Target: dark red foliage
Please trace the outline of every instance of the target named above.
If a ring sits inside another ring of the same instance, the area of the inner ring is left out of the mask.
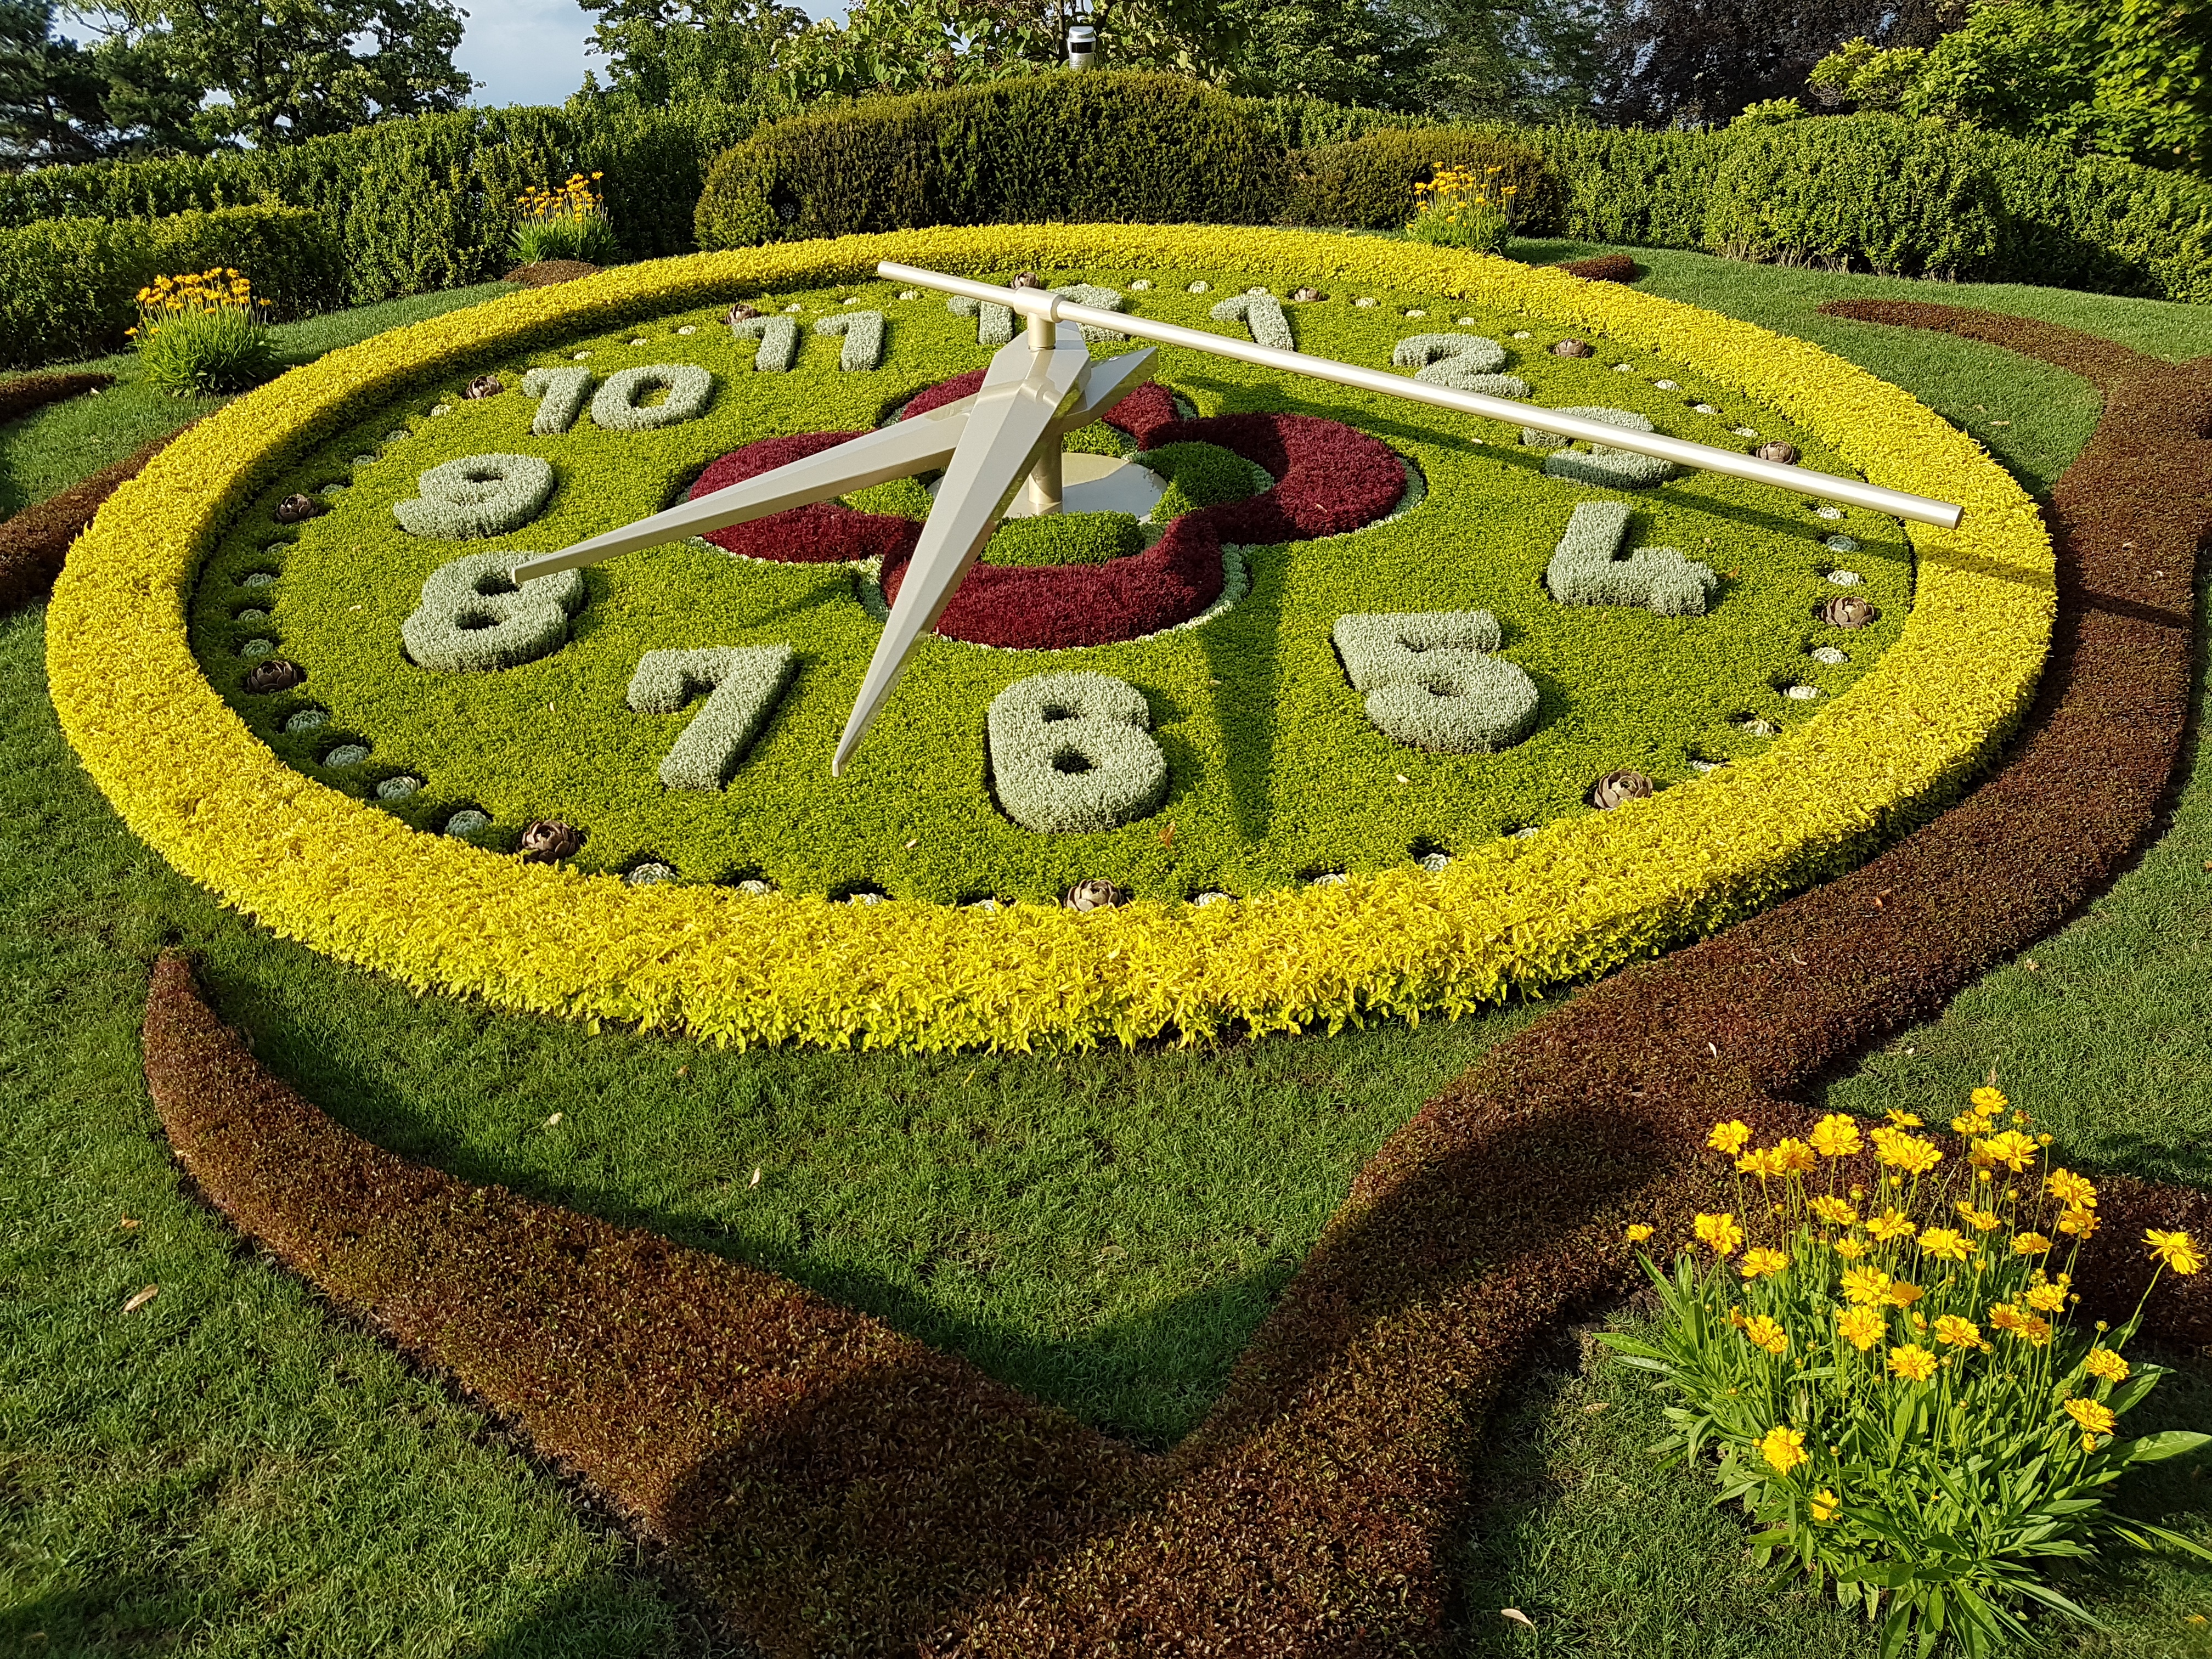
[[[820,502],[707,534],[707,540],[730,551],[757,559],[793,562],[836,562],[877,557],[903,559],[911,553],[920,526],[897,515],[866,514],[834,502]],[[805,458],[863,434],[856,431],[798,434],[759,441],[721,457],[709,465],[688,494],[691,500]]]
[[[935,627],[945,637],[1006,648],[1065,648],[1131,639],[1185,622],[1204,611],[1223,592],[1223,543],[1268,544],[1345,532],[1383,517],[1405,493],[1404,466],[1384,444],[1337,422],[1304,416],[1249,414],[1181,421],[1166,391],[1149,383],[1127,398],[1105,417],[1147,449],[1184,441],[1216,443],[1261,465],[1278,483],[1251,500],[1200,509],[1181,515],[1145,553],[1098,565],[1021,567],[976,566],[966,576]],[[884,595],[895,601],[919,537],[918,525],[823,502],[710,534],[708,539],[734,552],[764,559],[811,562],[882,557]],[[716,460],[692,489],[692,498],[814,453],[860,434],[830,432],[763,441]],[[909,416],[970,394],[981,381],[980,369],[933,387],[908,405]]]
[[[2087,375],[2106,396],[2106,416],[2050,507],[2060,553],[2061,622],[2037,703],[2002,769],[1945,813],[1857,871],[1691,948],[1584,988],[1446,1089],[1379,1151],[1255,1337],[1204,1425],[1164,1456],[1139,1456],[867,1320],[743,1265],[424,1170],[361,1142],[265,1073],[204,1006],[173,957],[158,969],[144,1036],[149,1083],[179,1154],[213,1201],[331,1296],[473,1392],[659,1538],[738,1632],[769,1654],[1333,1659],[1458,1651],[1447,1624],[1467,1484],[1489,1406],[1542,1332],[1615,1294],[1632,1276],[1622,1226],[1639,1220],[1680,1238],[1693,1210],[1726,1204],[1733,1177],[1700,1144],[1713,1121],[1742,1117],[1764,1141],[1810,1127],[1806,1098],[1840,1062],[1939,1011],[1961,988],[2057,927],[2112,878],[2154,827],[2186,725],[2194,566],[2212,511],[2212,370],[2164,363],[2061,329],[1968,311],[1864,304],[1844,314],[1936,328],[2008,345]],[[2138,1240],[2146,1224],[2212,1233],[2212,1194],[2108,1176],[2078,1279],[2097,1313],[2130,1306],[2149,1271]],[[2150,1309],[2155,1335],[2212,1342],[2212,1274],[2164,1280]]]
[[[1053,1554],[1075,1547],[1119,1508],[1148,1460],[949,1357],[745,1264],[420,1167],[354,1136],[267,1071],[202,1000],[184,957],[169,952],[156,963],[143,1026],[145,1075],[173,1150],[202,1191],[240,1231],[528,1435],[539,1455],[586,1480],[645,1534],[665,1543],[688,1577],[770,1656],[894,1654]]]
[[[1571,275],[1587,280],[1626,283],[1636,280],[1642,272],[1630,256],[1615,253],[1562,263],[1557,268]]]
[[[903,418],[919,416],[980,392],[987,370],[978,368],[927,388],[910,400],[902,412]]]

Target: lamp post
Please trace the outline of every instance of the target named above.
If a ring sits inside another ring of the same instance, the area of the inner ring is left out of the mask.
[[[1087,0],[1079,0],[1072,11],[1063,0],[1062,15],[1067,65],[1071,70],[1080,72],[1093,69],[1097,61],[1097,33],[1092,12]]]

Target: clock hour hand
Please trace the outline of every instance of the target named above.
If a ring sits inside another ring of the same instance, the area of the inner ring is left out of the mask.
[[[523,561],[514,572],[517,582],[592,563],[622,554],[717,530],[945,465],[959,443],[964,421],[975,399],[969,398],[903,420],[767,472],[711,492],[562,550]]]
[[[1034,468],[1045,447],[1060,442],[1060,418],[1085,406],[1080,381],[1091,362],[1079,332],[1047,323],[1000,349],[992,362],[944,477],[831,763],[832,776],[842,774],[845,763],[902,673],[921,638],[931,631],[964,575],[972,566],[1015,491]]]
[[[591,564],[619,555],[731,526],[880,483],[943,467],[951,459],[975,399],[972,396],[900,421],[810,456],[559,550],[524,561],[514,572],[517,581]],[[1144,377],[1155,352],[1150,348],[1089,365],[1081,377],[1076,404],[1054,422],[1055,437],[1089,423]]]

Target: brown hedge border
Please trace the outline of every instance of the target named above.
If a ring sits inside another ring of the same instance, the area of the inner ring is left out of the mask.
[[[2123,866],[2154,825],[2186,725],[2195,557],[2212,518],[2212,364],[2172,367],[2048,325],[1946,307],[1853,304],[1838,313],[1985,338],[2088,375],[2106,396],[2105,416],[2050,507],[2060,555],[2061,621],[2039,702],[2005,765],[1949,811],[1858,871],[1693,947],[1586,989],[1446,1090],[1381,1150],[1243,1357],[1207,1422],[1164,1456],[1142,1456],[883,1328],[747,1267],[416,1167],[353,1137],[259,1067],[200,1001],[180,961],[159,967],[147,1020],[147,1074],[181,1160],[216,1205],[334,1297],[485,1401],[656,1538],[737,1629],[769,1654],[1366,1656],[1437,1650],[1445,1644],[1454,1528],[1486,1407],[1540,1333],[1622,1283],[1626,1221],[1677,1228],[1726,1188],[1698,1143],[1715,1118],[1741,1116],[1767,1137],[1808,1121],[1791,1097],[2057,926]],[[2114,1178],[2103,1182],[2106,1227],[2083,1284],[2104,1304],[2130,1301],[2147,1272],[2135,1242],[2146,1224],[2212,1228],[2212,1194]],[[2212,1342],[2212,1294],[2194,1280],[2170,1283],[2154,1307],[2169,1339]]]
[[[151,459],[194,422],[140,448],[128,458],[0,522],[0,615],[46,594],[59,574],[70,548],[111,494],[138,473]]]
[[[1628,283],[1637,280],[1643,273],[1633,259],[1626,254],[1611,253],[1561,263],[1557,268],[1570,275],[1587,280]]]
[[[113,383],[112,375],[97,373],[57,373],[19,376],[0,383],[0,423],[18,419],[52,403],[105,388]]]

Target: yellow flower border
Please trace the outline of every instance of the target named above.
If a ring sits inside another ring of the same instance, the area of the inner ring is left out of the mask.
[[[341,960],[507,1007],[685,1030],[710,1041],[943,1047],[1206,1037],[1240,1021],[1256,1031],[1388,1014],[1462,1012],[1510,993],[1599,971],[1711,930],[1845,864],[1959,787],[2025,711],[2046,652],[2056,602],[2052,549],[2033,503],[1976,445],[1900,391],[1807,343],[1621,287],[1410,244],[1246,228],[1093,226],[941,228],[655,261],[448,314],[332,354],[240,400],[174,443],[111,499],[70,556],[48,616],[51,692],[70,743],[127,823],[179,869],[275,931]],[[1917,598],[1899,641],[1858,684],[1763,755],[1631,805],[1464,854],[1438,876],[1410,867],[1206,908],[1149,902],[1084,915],[1027,904],[994,914],[912,902],[853,907],[812,896],[672,885],[641,889],[423,835],[282,764],[208,685],[188,647],[185,605],[200,562],[241,501],[355,410],[466,366],[642,315],[775,287],[855,279],[886,257],[951,270],[1140,262],[1234,268],[1278,281],[1397,288],[1469,301],[1657,349],[1771,402],[1881,483],[1963,502],[1959,531],[1917,529]]]

